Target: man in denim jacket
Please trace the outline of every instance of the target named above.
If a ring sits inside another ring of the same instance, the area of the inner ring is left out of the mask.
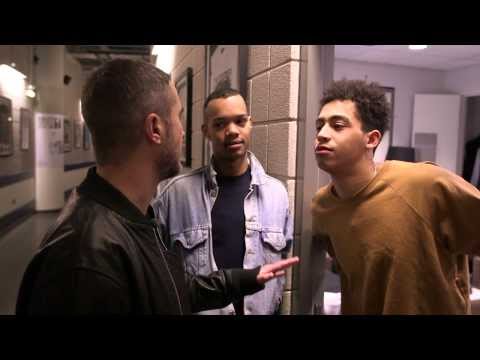
[[[218,269],[235,267],[252,268],[285,258],[291,246],[293,229],[286,189],[280,181],[266,174],[260,163],[248,149],[252,124],[244,99],[238,91],[231,89],[214,91],[207,99],[204,106],[204,122],[201,129],[212,145],[213,155],[210,165],[160,183],[158,195],[152,204],[164,238],[169,240],[169,245],[183,253],[187,271],[194,274],[207,274]],[[285,280],[283,276],[267,283],[264,290],[245,298],[222,309],[206,311],[200,314],[246,315],[253,314],[274,314],[279,312]]]

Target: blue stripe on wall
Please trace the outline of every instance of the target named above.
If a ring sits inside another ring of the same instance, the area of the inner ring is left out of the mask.
[[[1,217],[0,218],[0,238],[9,231],[13,228],[29,218],[29,217],[35,213],[35,202],[33,199],[32,201],[23,206],[18,208],[11,212]]]
[[[66,172],[83,168],[88,167],[94,166],[96,163],[97,162],[88,161],[90,162],[85,162],[74,164],[70,164],[64,165],[64,171]]]
[[[3,187],[11,185],[15,183],[23,181],[28,179],[33,178],[33,171],[28,171],[20,173],[17,174],[0,176],[0,188]]]

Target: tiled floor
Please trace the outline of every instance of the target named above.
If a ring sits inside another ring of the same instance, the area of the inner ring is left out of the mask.
[[[7,315],[14,314],[17,295],[20,283],[24,272],[28,264],[39,244],[43,236],[54,221],[59,213],[37,213],[16,227],[0,238],[0,315]]]

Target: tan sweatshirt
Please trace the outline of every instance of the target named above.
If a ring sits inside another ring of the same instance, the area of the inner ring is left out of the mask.
[[[333,194],[331,184],[320,189],[313,199],[312,206],[314,241],[329,240],[331,255],[335,257],[340,268],[342,299],[342,314],[470,314],[468,264],[466,254],[480,255],[480,192],[460,177],[432,163],[411,163],[396,161],[386,161],[372,181],[351,199],[340,199]]]

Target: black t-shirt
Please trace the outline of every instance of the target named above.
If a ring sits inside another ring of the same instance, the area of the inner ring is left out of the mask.
[[[216,179],[219,187],[219,192],[212,210],[212,225],[213,251],[216,264],[219,269],[236,268],[243,268],[243,264],[245,252],[245,225],[244,202],[245,198],[249,191],[251,180],[251,173],[250,166],[243,175],[234,177],[217,175]],[[233,303],[237,314],[243,314],[243,302]]]

